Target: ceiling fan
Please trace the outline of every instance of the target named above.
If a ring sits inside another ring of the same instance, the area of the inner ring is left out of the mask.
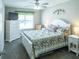
[[[40,0],[35,0],[34,6],[35,4],[34,9],[40,9],[47,8],[48,4],[47,2],[42,3],[44,2],[40,2]]]

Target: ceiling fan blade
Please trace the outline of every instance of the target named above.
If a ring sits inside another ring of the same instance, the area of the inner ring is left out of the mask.
[[[33,2],[29,2],[30,3],[25,6],[26,8],[35,8],[35,7],[46,8],[48,7],[48,2],[45,2],[41,0],[34,0]],[[30,4],[31,3],[31,4]]]
[[[34,4],[32,4],[28,5],[24,6],[24,7],[29,8],[34,8]]]
[[[42,6],[42,8],[47,8],[47,6]]]
[[[42,3],[42,5],[48,5],[48,3]]]

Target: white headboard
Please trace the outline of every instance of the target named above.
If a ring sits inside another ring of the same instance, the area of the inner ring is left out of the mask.
[[[70,26],[71,24],[67,21],[64,19],[54,19],[51,23],[51,24],[62,27],[63,28],[71,27]]]

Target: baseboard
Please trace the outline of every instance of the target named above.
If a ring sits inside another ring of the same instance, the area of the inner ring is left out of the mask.
[[[11,42],[18,39],[19,38],[21,37],[19,36],[17,36],[17,37],[10,40],[6,39],[7,42]]]

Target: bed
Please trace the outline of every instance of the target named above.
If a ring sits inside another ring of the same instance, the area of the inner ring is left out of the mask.
[[[24,46],[27,51],[28,55],[29,55],[30,59],[34,59],[41,55],[42,54],[46,53],[53,50],[63,47],[64,47],[68,44],[66,44],[66,40],[64,39],[64,35],[63,31],[59,31],[59,30],[55,32],[51,32],[50,30],[46,29],[42,30],[29,30],[21,31],[21,36],[22,42]],[[58,26],[59,28],[59,25]],[[60,26],[60,28],[61,28],[61,27]]]

